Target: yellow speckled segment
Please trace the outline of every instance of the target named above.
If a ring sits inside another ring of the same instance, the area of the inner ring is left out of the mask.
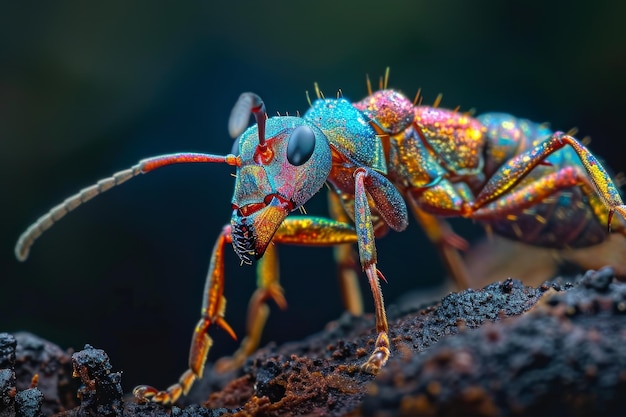
[[[285,219],[274,236],[273,241],[277,243],[283,243],[300,245],[321,246],[327,246],[345,243],[356,243],[357,239],[356,232],[353,226],[349,224],[322,217],[304,216],[290,216]]]
[[[370,210],[364,184],[367,174],[364,168],[360,168],[355,171],[355,222],[357,231],[358,241],[359,255],[362,266],[364,270],[368,267],[376,263],[377,257],[375,243],[375,239]]]
[[[564,146],[552,137],[529,150],[508,161],[497,171],[483,188],[475,200],[474,207],[479,208],[501,196],[508,191],[522,179],[533,169],[543,161],[545,157]]]
[[[608,208],[624,205],[617,189],[613,183],[609,175],[601,164],[587,148],[571,136],[565,135],[561,136],[563,142],[572,146],[578,154],[583,165],[591,177],[594,186],[600,197]]]
[[[539,203],[548,197],[566,188],[575,186],[586,180],[584,173],[580,172],[580,168],[574,167],[566,167],[559,171],[551,173],[521,188],[515,188],[499,199],[472,213],[472,219],[484,219],[498,217],[503,217],[507,214],[514,214]]]
[[[477,209],[484,206],[490,202],[507,193],[538,165],[545,161],[547,157],[556,151],[568,145],[575,151],[589,178],[589,182],[593,187],[608,212],[604,214],[593,201],[590,202],[592,209],[599,220],[609,222],[613,211],[621,213],[625,208],[617,188],[604,168],[588,149],[574,138],[561,132],[555,132],[552,136],[525,152],[512,159],[502,166],[492,177],[477,197],[473,206]],[[552,184],[545,181],[541,186],[549,188]],[[507,205],[508,197],[497,203]],[[546,191],[537,189],[534,191],[538,193]],[[522,194],[511,194],[517,196],[521,198]]]

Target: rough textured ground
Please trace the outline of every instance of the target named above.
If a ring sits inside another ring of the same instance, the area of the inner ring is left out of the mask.
[[[123,394],[120,385],[121,373],[112,366],[104,352],[89,346],[71,356],[50,344],[31,335],[0,335],[0,416],[32,416],[56,413],[63,416],[124,415],[216,416],[226,414],[266,416],[310,415],[330,416],[355,415],[387,416],[406,415],[625,415],[626,369],[626,284],[616,281],[610,269],[588,273],[571,284],[560,279],[533,289],[511,279],[489,285],[481,290],[469,290],[448,295],[438,303],[420,308],[388,308],[393,357],[377,377],[362,373],[359,367],[371,350],[375,339],[373,317],[356,318],[346,315],[328,325],[326,330],[305,340],[261,349],[238,372],[218,374],[208,367],[207,376],[179,406],[168,408],[149,403],[139,403]],[[36,371],[40,380],[31,380]]]

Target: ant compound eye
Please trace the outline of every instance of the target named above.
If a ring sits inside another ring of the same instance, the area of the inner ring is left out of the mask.
[[[307,162],[310,158],[315,148],[315,135],[312,129],[307,126],[298,126],[292,133],[289,138],[287,149],[287,158],[290,163],[295,166],[299,166]]]

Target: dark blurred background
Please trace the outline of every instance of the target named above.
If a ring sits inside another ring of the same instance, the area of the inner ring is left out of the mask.
[[[2,192],[0,259],[0,331],[31,330],[65,347],[80,348],[87,342],[110,353],[114,368],[123,370],[126,390],[141,382],[166,387],[185,369],[190,335],[199,315],[209,254],[220,229],[229,219],[233,180],[230,167],[217,165],[174,166],[138,178],[95,199],[59,223],[37,242],[27,263],[16,262],[12,249],[20,233],[42,214],[74,192],[145,157],[176,151],[201,151],[223,154],[232,149],[226,126],[230,109],[241,92],[252,90],[264,98],[269,113],[307,111],[306,93],[316,80],[329,96],[339,90],[355,101],[366,95],[365,73],[375,79],[391,66],[391,85],[412,97],[420,86],[427,103],[443,92],[443,106],[485,111],[506,111],[566,130],[574,126],[593,139],[591,148],[617,170],[626,168],[623,136],[626,87],[626,2],[465,2],[427,1],[370,2],[362,1],[320,1],[282,5],[278,2],[192,2],[159,4],[93,2],[76,4],[3,2],[0,6],[0,185]],[[330,249],[280,247],[282,278],[290,308],[286,314],[273,307],[264,341],[285,341],[304,337],[340,315],[342,308]],[[412,289],[440,284],[446,273],[419,228],[413,224],[404,234],[392,233],[378,242],[380,266],[390,282],[382,287],[388,303]],[[227,321],[243,336],[247,300],[255,286],[254,267],[242,267],[230,249],[226,261]],[[210,360],[233,351],[236,345],[217,329]],[[307,205],[308,213],[326,215],[326,195],[322,192]],[[454,228],[470,240],[474,239],[479,228],[465,221],[457,221]],[[367,310],[372,311],[369,289],[363,285]],[[151,365],[162,362],[162,372]]]

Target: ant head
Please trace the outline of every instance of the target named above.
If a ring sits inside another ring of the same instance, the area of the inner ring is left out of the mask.
[[[237,177],[232,202],[233,212],[231,220],[233,243],[236,252],[244,262],[250,263],[252,259],[261,257],[276,231],[288,213],[300,207],[314,195],[323,185],[327,178],[331,168],[331,153],[328,141],[320,129],[300,117],[280,116],[266,119],[264,103],[259,97],[252,93],[244,93],[234,108],[229,124],[231,134],[238,132],[249,117],[251,111],[258,122],[244,131],[237,139],[232,153],[239,156],[241,163],[237,170]]]

